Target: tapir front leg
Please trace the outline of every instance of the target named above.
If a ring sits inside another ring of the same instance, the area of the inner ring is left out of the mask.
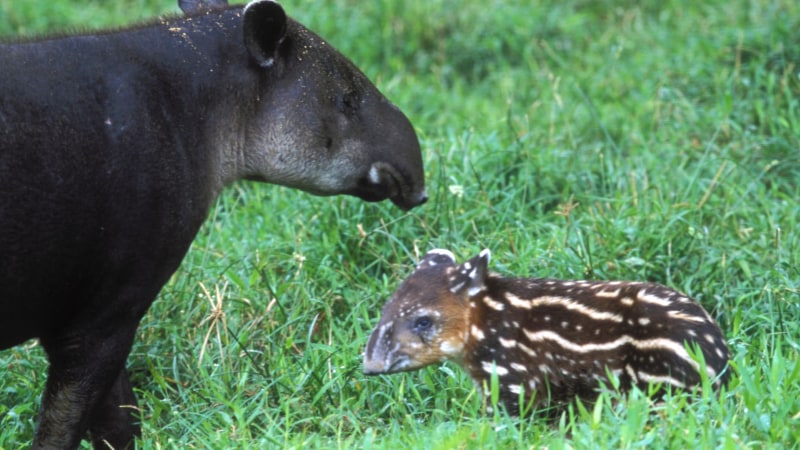
[[[88,430],[92,431],[95,448],[108,448],[109,443],[116,449],[129,447],[139,430],[130,412],[125,410],[135,399],[124,367],[125,361],[130,350],[138,321],[126,326],[118,321],[116,329],[110,330],[108,324],[83,324],[78,334],[66,333],[54,338],[43,338],[41,342],[49,357],[50,367],[40,413],[40,421],[33,444],[33,449],[76,449]]]
[[[118,375],[116,380],[104,398],[100,399],[90,415],[89,432],[95,449],[110,448],[117,450],[131,447],[133,437],[142,436],[137,416],[138,409],[135,395],[134,395],[127,371],[123,368]]]

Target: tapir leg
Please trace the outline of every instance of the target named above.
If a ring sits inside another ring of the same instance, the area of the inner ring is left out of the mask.
[[[112,407],[119,400],[127,404],[135,402],[124,367],[125,361],[130,350],[138,321],[104,321],[107,323],[83,323],[77,332],[65,332],[56,337],[41,338],[41,342],[49,357],[50,365],[45,391],[42,400],[39,424],[33,445],[34,449],[75,449],[91,427],[100,433],[96,438],[101,442],[105,438],[116,448],[123,448],[132,442],[137,429],[129,412]],[[103,421],[97,418],[102,414],[110,414]]]
[[[95,449],[111,448],[117,450],[121,450],[132,446],[131,441],[134,436],[140,436],[141,432],[137,417],[137,404],[127,372],[124,368],[119,374],[116,380],[104,398],[100,399],[91,413],[89,428],[90,435]]]

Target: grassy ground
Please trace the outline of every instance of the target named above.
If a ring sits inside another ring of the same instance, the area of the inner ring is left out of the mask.
[[[319,198],[272,186],[238,183],[221,197],[183,264],[141,324],[129,364],[140,401],[144,435],[140,448],[670,448],[793,448],[800,439],[800,233],[800,4],[794,0],[752,1],[564,1],[337,0],[285,0],[288,12],[320,33],[352,59],[411,117],[423,143],[431,201],[407,214],[387,204],[366,204],[352,198]],[[638,393],[621,400],[608,393],[593,411],[574,410],[555,424],[485,415],[472,384],[453,364],[391,377],[366,378],[361,374],[360,353],[383,302],[426,249],[448,247],[463,259],[488,246],[493,252],[493,269],[507,274],[577,278],[649,280],[664,283],[694,296],[716,317],[729,339],[737,372],[727,392],[690,403],[682,395],[656,406]],[[41,33],[56,28],[113,25],[178,10],[171,0],[87,1],[0,0],[0,34]],[[30,442],[46,366],[41,350],[33,343],[0,352],[0,448],[16,449]]]

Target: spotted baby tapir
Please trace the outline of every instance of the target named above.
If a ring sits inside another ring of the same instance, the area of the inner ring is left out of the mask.
[[[492,375],[497,376],[500,402],[511,415],[520,413],[520,398],[525,400],[524,407],[549,408],[557,412],[575,398],[591,401],[597,397],[601,384],[609,385],[609,376],[614,377],[622,391],[635,386],[645,389],[651,384],[674,389],[689,389],[702,383],[702,370],[716,389],[728,382],[730,352],[721,329],[700,304],[679,292],[658,284],[635,282],[568,281],[542,278],[511,278],[488,272],[489,249],[458,266],[451,251],[436,249],[426,254],[412,274],[400,286],[383,308],[380,320],[370,337],[364,353],[364,372],[369,375],[408,371],[449,360],[457,361],[487,395]]]

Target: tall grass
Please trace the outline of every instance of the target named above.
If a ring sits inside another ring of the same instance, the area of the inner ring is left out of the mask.
[[[144,435],[140,448],[715,448],[792,448],[800,441],[800,236],[800,4],[794,1],[562,1],[558,2],[414,0],[284,0],[286,10],[349,55],[413,121],[423,144],[431,201],[406,214],[387,204],[368,204],[346,197],[318,198],[284,188],[248,183],[235,184],[219,199],[181,267],[142,322],[129,364],[140,401]],[[488,414],[468,378],[451,364],[396,376],[367,378],[361,374],[360,353],[381,305],[423,252],[434,247],[451,248],[462,260],[487,247],[493,250],[493,269],[508,274],[570,278],[631,279],[661,282],[695,296],[717,319],[731,342],[736,374],[727,390],[691,401],[681,394],[655,405],[639,392],[623,398],[607,392],[590,411],[576,407],[554,424]],[[5,36],[123,23],[177,10],[172,1],[70,2],[63,0],[16,2],[0,0],[0,32]],[[32,342],[0,353],[0,448],[18,448],[30,442],[46,365],[41,349]]]

